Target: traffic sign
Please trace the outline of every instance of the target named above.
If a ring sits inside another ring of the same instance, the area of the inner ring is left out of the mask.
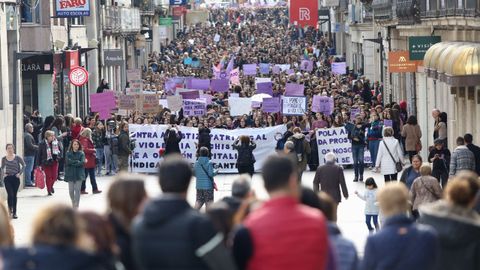
[[[187,1],[188,0],[170,0],[169,3],[170,1],[170,5],[186,5]]]
[[[88,80],[88,72],[85,68],[81,67],[77,67],[73,69],[72,69],[69,74],[69,79],[72,84],[76,86],[83,86]]]

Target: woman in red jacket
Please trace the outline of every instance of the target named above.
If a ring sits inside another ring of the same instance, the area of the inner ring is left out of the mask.
[[[95,174],[96,162],[96,151],[92,139],[92,131],[88,128],[84,128],[80,134],[79,139],[83,149],[85,156],[86,162],[84,166],[85,170],[85,176],[90,178],[90,182],[92,186],[93,194],[101,193],[97,186]],[[81,194],[88,194],[85,189],[86,189],[86,180],[84,180],[82,184],[81,190]]]

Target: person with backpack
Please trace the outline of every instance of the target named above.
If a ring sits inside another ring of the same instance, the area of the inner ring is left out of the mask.
[[[252,151],[256,148],[255,142],[251,141],[250,136],[242,135],[236,139],[232,145],[234,149],[238,151],[237,160],[237,167],[239,174],[247,173],[252,177],[254,173],[254,164],[256,161]]]
[[[282,138],[277,141],[277,143],[276,150],[281,151],[284,149],[284,146],[288,139],[294,134],[293,131],[294,126],[292,122],[288,122],[286,125],[287,130],[282,136]],[[279,134],[280,136],[280,133]]]
[[[304,135],[299,127],[297,127],[293,129],[293,134],[288,140],[288,141],[292,141],[294,144],[294,149],[297,159],[298,179],[301,183],[301,180],[303,172],[306,168],[308,160],[308,157],[311,153],[311,148],[309,143],[306,139]]]

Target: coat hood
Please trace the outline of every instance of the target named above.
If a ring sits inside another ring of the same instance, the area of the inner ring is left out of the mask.
[[[295,133],[292,137],[296,139],[304,139],[305,137],[305,135],[301,133]]]
[[[141,217],[143,220],[146,226],[156,226],[165,223],[170,220],[174,217],[183,213],[191,209],[191,207],[185,199],[179,197],[165,198],[167,196],[163,196],[165,197],[153,200],[146,205],[144,212]]]
[[[470,243],[475,239],[480,239],[480,216],[472,210],[457,206],[454,205],[444,200],[441,200],[434,203],[420,207],[420,211],[421,215],[420,222],[426,224],[433,226],[435,228],[443,242],[447,243],[450,247],[456,247],[460,248]]]

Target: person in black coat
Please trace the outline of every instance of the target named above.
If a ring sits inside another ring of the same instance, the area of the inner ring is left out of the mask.
[[[442,185],[444,189],[448,181],[449,175],[449,167],[451,155],[450,151],[443,145],[444,141],[440,139],[436,139],[434,142],[434,147],[430,151],[428,159],[432,164],[432,176],[436,178]]]
[[[165,156],[167,155],[176,153],[179,154],[181,153],[179,144],[182,139],[182,133],[178,130],[176,126],[174,127],[170,127],[170,128],[166,130],[164,139],[165,145]]]
[[[473,138],[472,134],[465,134],[464,138],[467,148],[474,154],[475,160],[475,172],[478,174],[476,175],[480,175],[480,147],[477,147],[479,146],[473,144]]]
[[[100,84],[97,88],[96,93],[103,93],[105,89],[106,90],[110,89],[108,82],[104,79],[102,79]]]
[[[237,167],[239,174],[247,173],[252,177],[254,173],[254,168],[255,158],[253,154],[253,150],[257,147],[256,146],[255,142],[251,141],[249,136],[243,135],[236,139],[232,145],[234,149],[238,151],[237,160]]]

